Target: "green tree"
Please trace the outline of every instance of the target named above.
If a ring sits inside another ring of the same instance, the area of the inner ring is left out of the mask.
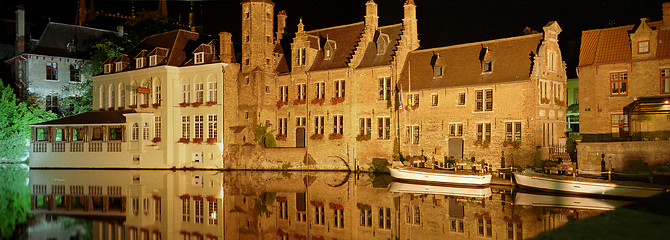
[[[25,102],[19,100],[16,96],[11,87],[3,84],[0,88],[0,162],[14,162],[21,161],[27,156],[28,148],[28,142],[30,138],[30,127],[27,125],[55,119],[56,114],[42,110],[36,107],[30,106]]]

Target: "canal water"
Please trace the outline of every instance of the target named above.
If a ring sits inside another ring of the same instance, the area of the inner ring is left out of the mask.
[[[5,238],[44,239],[308,239],[312,240],[357,239],[526,239],[575,221],[597,215],[629,203],[624,201],[550,195],[536,192],[521,192],[508,186],[493,186],[485,188],[470,188],[443,186],[431,186],[392,182],[389,175],[361,174],[338,172],[228,171],[87,170],[30,170],[23,165],[2,165],[1,203],[0,235]]]

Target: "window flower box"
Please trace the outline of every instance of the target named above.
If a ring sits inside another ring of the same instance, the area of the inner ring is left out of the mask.
[[[357,203],[357,207],[358,209],[371,210],[371,206],[368,204],[361,203]]]
[[[218,138],[207,138],[206,142],[211,145],[215,143],[216,143],[217,139]]]
[[[324,98],[315,98],[311,100],[311,104],[314,105],[323,105],[325,100]]]
[[[474,145],[482,148],[483,149],[487,149],[489,147],[490,143],[490,141],[488,140],[483,141],[481,140],[476,140],[474,143]]]
[[[409,106],[411,110],[416,110],[420,107],[419,106],[418,104],[414,104],[410,106]]]
[[[518,140],[506,140],[502,142],[504,147],[510,146],[515,150],[519,149],[520,147],[521,142]]]
[[[278,134],[275,138],[277,139],[275,140],[286,141],[287,137],[286,134]]]
[[[192,107],[197,108],[203,104],[202,102],[195,102],[191,104]]]
[[[288,101],[278,100],[276,103],[276,108],[279,109],[283,107],[283,106],[288,104]]]
[[[346,97],[335,97],[331,98],[331,104],[336,105],[336,104],[344,102],[345,98]]]
[[[517,215],[512,215],[511,217],[505,216],[504,216],[503,220],[507,223],[513,223],[517,225],[520,225],[521,223],[521,218]]]
[[[329,135],[329,139],[331,140],[342,139],[343,135],[344,134],[336,133],[332,133]]]
[[[208,195],[206,198],[208,202],[217,202],[217,199],[212,195]]]
[[[540,100],[541,104],[547,104],[551,103],[551,99],[547,98],[541,98]]]
[[[162,105],[159,103],[154,103],[153,102],[152,107],[156,109]]]
[[[124,110],[126,108],[123,106],[121,106],[116,109],[120,110]]]
[[[105,111],[107,109],[103,108],[100,108],[99,111]]]
[[[132,109],[138,108],[137,107],[136,103],[135,105],[129,105],[129,108]]]
[[[190,103],[186,102],[181,102],[183,103],[179,103],[180,108],[181,107],[185,107],[190,106]]]
[[[194,144],[201,144],[203,142],[203,138],[194,138],[193,141]]]
[[[190,197],[190,195],[188,194],[183,194],[178,197],[182,200],[189,199]]]
[[[191,141],[187,138],[180,138],[178,141],[178,143],[182,143],[187,144]]]
[[[491,218],[490,214],[488,213],[490,212],[481,211],[483,212],[478,212],[473,215],[478,219],[486,219],[490,220]]]
[[[207,106],[212,106],[217,104],[217,102],[215,101],[209,101],[204,104]]]
[[[356,136],[356,141],[367,141],[371,139],[371,134],[361,135],[360,134]]]
[[[141,104],[140,107],[143,108],[148,108],[149,106],[149,104]]]
[[[299,105],[306,104],[306,99],[297,99],[293,101],[293,105]]]
[[[287,202],[287,198],[286,197],[278,196],[276,198],[277,203],[278,202],[283,203]]]
[[[162,140],[161,137],[154,137],[152,140],[153,143],[157,143],[161,141]]]
[[[562,107],[563,106],[567,106],[567,103],[558,99],[555,99],[554,101],[555,105]]]
[[[114,107],[112,107],[108,108],[109,111],[113,111],[114,109]]]
[[[312,201],[309,203],[315,207],[322,207],[320,208],[324,207],[323,203],[321,202],[316,201]]]
[[[329,205],[331,209],[338,210],[344,210],[343,206],[340,204],[334,203],[330,203]]]
[[[318,134],[314,133],[316,134],[312,134],[310,137],[311,140],[322,140],[323,138],[323,134]]]
[[[195,201],[202,201],[203,199],[204,198],[200,195],[194,195],[192,196]]]

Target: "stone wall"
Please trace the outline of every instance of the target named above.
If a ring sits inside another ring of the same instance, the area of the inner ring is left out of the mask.
[[[601,165],[602,155],[603,153],[606,164],[606,168],[612,167],[617,171],[631,172],[632,171],[642,171],[645,167],[658,165],[670,162],[670,141],[665,140],[663,141],[643,141],[621,142],[580,143],[577,145],[578,159],[578,166],[580,170],[595,171],[601,171]]]

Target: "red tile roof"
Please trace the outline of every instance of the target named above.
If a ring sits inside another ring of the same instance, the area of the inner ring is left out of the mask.
[[[364,28],[364,23],[362,22],[352,24],[333,27],[329,28],[306,31],[309,36],[311,48],[315,48],[320,50],[310,70],[314,71],[331,69],[347,67],[350,60],[360,38]],[[322,47],[325,43],[326,39],[334,41],[336,45],[336,49],[334,50],[333,57],[328,60],[324,60],[324,55]],[[321,47],[318,46],[320,40]]]

